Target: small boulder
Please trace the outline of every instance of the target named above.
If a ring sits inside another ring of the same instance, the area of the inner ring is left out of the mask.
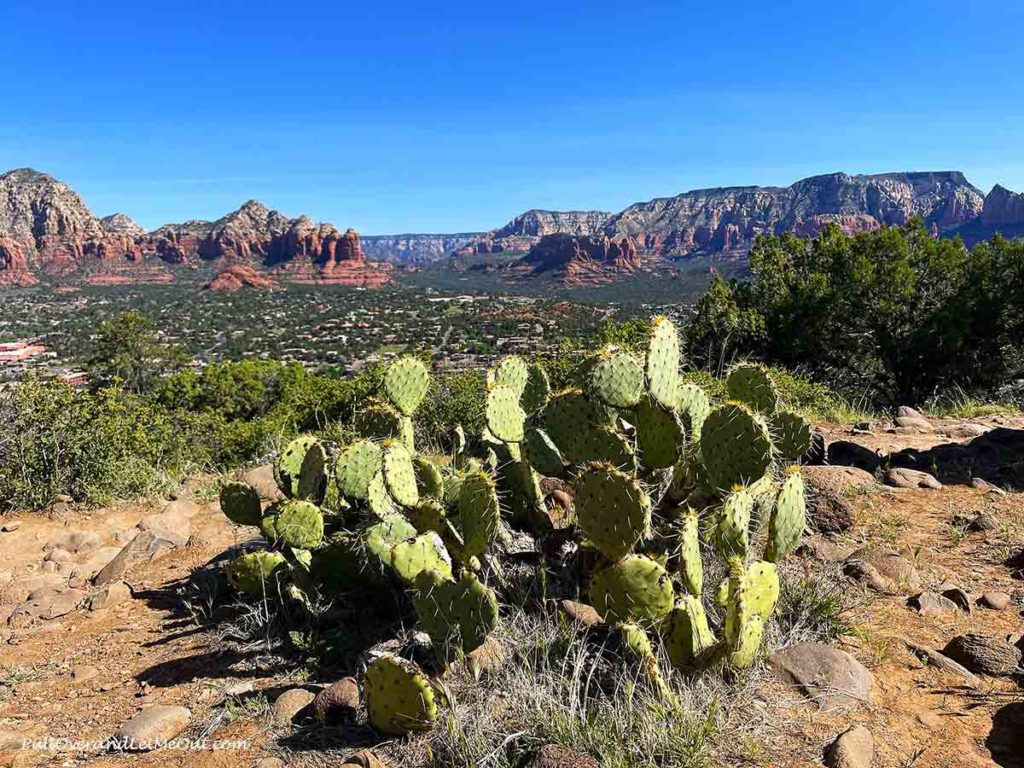
[[[874,756],[874,744],[872,735],[864,726],[857,725],[839,735],[826,749],[824,755],[824,764],[829,768],[871,768]]]
[[[85,607],[90,611],[94,611],[108,608],[132,598],[132,593],[129,585],[124,582],[114,582],[104,586],[89,596],[85,602]]]
[[[954,585],[944,584],[939,587],[940,593],[943,597],[951,601],[961,610],[966,613],[970,613],[972,609],[972,603],[970,595],[964,589]]]
[[[904,405],[896,407],[895,418],[924,418],[922,413],[912,407]]]
[[[986,491],[992,494],[1004,496],[1006,495],[1006,491],[998,486],[982,478],[975,477],[970,480],[970,486],[975,489]]]
[[[808,488],[806,496],[807,522],[811,529],[821,534],[841,534],[852,528],[855,521],[855,514],[852,506],[845,497],[831,490],[816,488],[812,486]]]
[[[110,562],[100,570],[92,582],[98,587],[121,579],[134,564],[155,558],[160,554],[174,548],[174,543],[150,531],[142,531],[126,544]]]
[[[822,465],[824,466],[809,466],[801,468],[801,473],[808,486],[818,489],[829,490],[842,496],[848,496],[870,491],[877,488],[877,483],[873,475],[859,468],[847,466]]]
[[[1022,657],[1021,649],[1003,639],[969,633],[952,638],[943,651],[944,654],[973,672],[993,676],[1010,676],[1021,672],[1020,666]]]
[[[294,688],[285,691],[279,695],[272,706],[272,715],[275,723],[281,725],[288,724],[314,700],[315,696],[311,691],[301,688]]]
[[[604,624],[603,620],[596,610],[590,605],[566,599],[560,601],[559,606],[564,615],[571,621],[577,622],[587,628],[594,628]]]
[[[908,600],[908,605],[921,615],[926,617],[943,616],[956,614],[958,609],[957,604],[945,596],[931,592],[922,592]]]
[[[909,433],[930,433],[934,432],[934,427],[930,422],[921,417],[895,417],[894,422],[897,431],[903,431]]]
[[[1007,593],[995,591],[984,592],[979,600],[979,605],[992,610],[1005,610],[1011,603],[1011,596]]]
[[[998,527],[998,523],[992,515],[986,512],[980,512],[968,521],[966,527],[969,532],[974,532],[985,533],[995,531]]]
[[[922,488],[936,490],[940,490],[943,486],[934,476],[922,471],[899,467],[890,468],[885,474],[884,481],[889,486],[900,488]]]
[[[475,679],[479,680],[484,675],[496,672],[505,664],[508,658],[503,645],[498,640],[488,636],[482,644],[466,656],[466,662]]]
[[[915,566],[899,553],[869,546],[860,549],[852,553],[847,559],[847,564],[859,562],[871,565],[877,572],[890,581],[897,587],[910,592],[920,591],[921,585],[921,578]]]
[[[274,501],[284,498],[284,495],[278,486],[274,477],[273,466],[268,464],[252,468],[244,472],[241,477],[241,481],[255,488],[260,497],[267,500]]]
[[[44,544],[43,550],[48,553],[54,549],[59,548],[75,554],[85,553],[93,550],[100,546],[101,542],[99,535],[91,531],[67,531],[54,536]]]
[[[370,749],[361,749],[346,759],[341,768],[387,768],[387,764],[379,758]]]
[[[809,698],[816,700],[823,711],[856,707],[869,700],[873,676],[862,664],[845,652],[820,643],[800,643],[775,653],[770,660],[770,665],[780,679],[798,688]]]
[[[345,678],[318,692],[313,700],[312,705],[313,716],[317,723],[324,725],[338,725],[353,720],[358,713],[360,704],[360,691],[356,680],[352,678]]]
[[[77,667],[72,670],[72,679],[77,683],[84,683],[96,678],[100,675],[100,671],[96,667],[86,665]]]
[[[853,581],[881,594],[896,594],[898,590],[896,586],[892,581],[881,574],[875,566],[870,563],[858,560],[848,560],[844,561],[843,574]]]
[[[161,747],[178,736],[187,726],[191,718],[190,710],[182,706],[154,705],[144,709],[123,726],[113,735],[112,743],[121,751],[150,751]]]

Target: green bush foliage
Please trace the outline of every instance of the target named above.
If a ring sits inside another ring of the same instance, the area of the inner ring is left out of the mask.
[[[867,397],[883,404],[919,402],[941,390],[958,386],[967,390],[992,389],[1020,375],[1024,337],[1024,244],[996,237],[968,251],[960,240],[933,238],[919,220],[902,227],[889,227],[848,236],[831,224],[815,239],[802,239],[790,234],[760,237],[750,255],[751,281],[716,279],[699,301],[687,332],[688,346],[700,366],[715,370],[747,355],[792,369],[801,368],[856,397]]]

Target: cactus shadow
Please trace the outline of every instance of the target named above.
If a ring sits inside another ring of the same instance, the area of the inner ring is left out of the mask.
[[[1007,704],[996,711],[993,718],[991,731],[984,742],[995,764],[1004,768],[1024,768],[1024,702],[1017,701]]]

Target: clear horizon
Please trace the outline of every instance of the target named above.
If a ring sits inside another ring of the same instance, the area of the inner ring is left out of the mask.
[[[745,2],[684,8],[677,4],[553,6],[532,2],[497,9],[455,2],[437,8],[396,2],[373,6],[241,2],[153,4],[106,3],[98,9],[58,0],[40,25],[38,7],[16,0],[0,7],[0,39],[5,49],[5,117],[0,126],[0,170],[30,166],[68,183],[97,215],[125,212],[147,229],[186,219],[216,219],[253,197],[289,216],[305,215],[370,234],[473,232],[491,230],[530,208],[617,211],[634,202],[718,186],[786,186],[801,178],[839,171],[853,174],[958,170],[985,193],[995,184],[1024,191],[1023,103],[1005,84],[1020,81],[1024,66],[1015,55],[1024,9],[996,3],[849,3],[824,17],[818,5],[802,0],[784,9]]]

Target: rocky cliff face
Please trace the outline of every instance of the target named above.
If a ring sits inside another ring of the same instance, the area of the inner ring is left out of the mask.
[[[362,236],[363,251],[368,259],[408,265],[424,265],[444,260],[451,254],[484,237],[486,233],[458,233],[454,234],[411,234]]]
[[[616,239],[603,235],[587,235],[552,234],[543,236],[522,260],[521,264],[530,267],[535,274],[552,272],[562,282],[568,285],[598,284],[610,281],[617,276],[636,272],[644,267],[643,260],[639,257],[634,239],[629,235]]]
[[[1024,226],[1024,193],[1015,193],[997,184],[986,197],[981,215],[981,223],[987,227],[997,228],[1002,226],[1019,227]]]
[[[281,279],[306,283],[326,283],[377,287],[390,281],[390,269],[366,262],[356,231],[339,232],[332,224],[314,222],[305,216],[292,220],[254,200],[214,222],[196,220],[166,225],[149,234],[123,213],[98,219],[69,187],[47,175],[24,169],[0,175],[0,285],[32,285],[41,273],[60,279],[97,283],[166,282],[173,279],[173,266],[193,266],[202,261],[224,262],[224,283],[250,287],[263,285],[251,272],[255,269],[279,273]],[[242,263],[251,269],[242,274],[229,268]]]
[[[676,258],[699,254],[741,254],[750,248],[759,234],[793,231],[805,236],[819,233],[830,222],[838,223],[847,233],[904,223],[918,215],[937,233],[949,233],[980,216],[984,196],[958,172],[939,172],[852,176],[840,173],[807,178],[785,188],[744,187],[698,190],[676,196],[635,204],[610,219],[605,228],[606,234],[634,236],[641,251],[657,258]]]

